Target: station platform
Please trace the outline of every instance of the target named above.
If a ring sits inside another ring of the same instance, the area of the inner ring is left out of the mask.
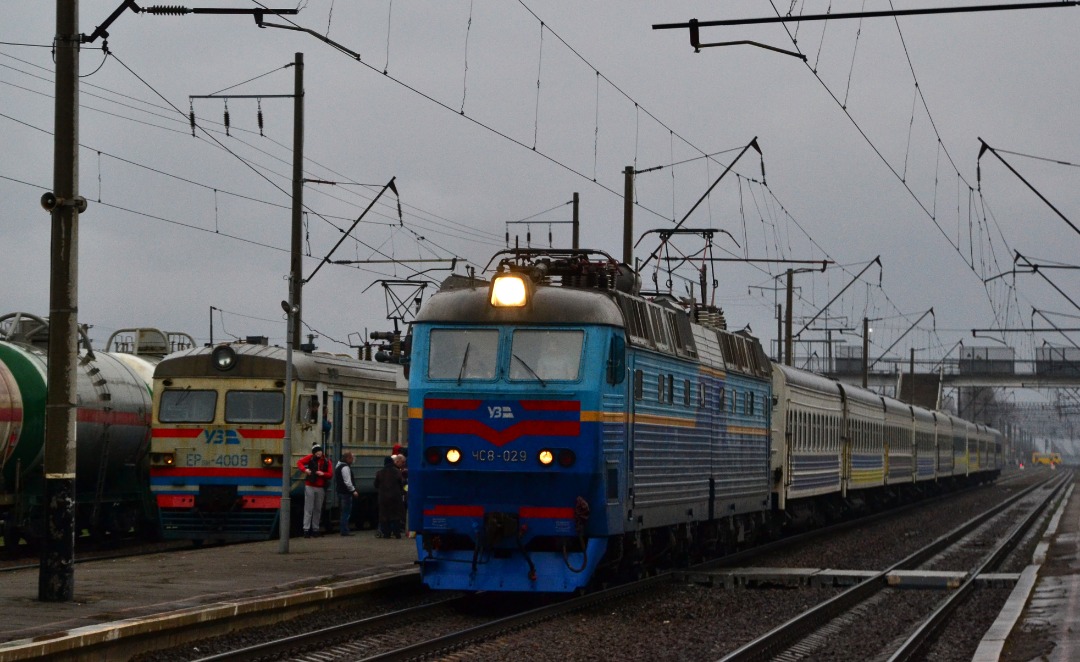
[[[185,627],[189,624],[262,611],[282,603],[295,604],[316,603],[403,581],[419,582],[414,539],[378,539],[370,529],[345,537],[335,532],[316,538],[290,538],[288,553],[281,553],[279,540],[207,547],[75,564],[73,602],[45,602],[38,600],[38,567],[6,572],[0,582],[0,661],[49,658],[54,659],[79,659],[78,651],[96,642]]]
[[[973,662],[1027,662],[1034,660],[1049,662],[1071,662],[1080,659],[1080,540],[1080,494],[1074,483],[1053,515],[1033,555],[1032,564],[1023,571],[999,617],[986,633],[973,658]]]

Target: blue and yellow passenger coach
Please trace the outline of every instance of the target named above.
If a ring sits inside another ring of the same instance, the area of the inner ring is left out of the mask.
[[[661,295],[648,299],[639,294],[637,276],[608,256],[593,250],[505,250],[491,280],[451,276],[421,309],[413,325],[409,405],[409,528],[415,531],[423,582],[437,589],[566,592],[583,587],[595,577],[635,572],[651,559],[729,542],[756,528],[771,499],[769,427],[771,368],[757,340],[724,330],[720,311]]]

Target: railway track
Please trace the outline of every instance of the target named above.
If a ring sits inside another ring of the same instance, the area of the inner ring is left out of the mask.
[[[894,661],[919,659],[953,612],[965,601],[972,598],[977,584],[985,574],[993,571],[1031,529],[1050,503],[1061,495],[1072,476],[1068,473],[1046,487],[1037,485],[988,510],[901,561],[825,602],[810,609],[722,658],[725,662],[743,662],[751,660],[799,660],[825,657],[841,652],[854,654],[855,658]],[[958,576],[955,587],[943,599],[938,592],[890,588],[904,583],[904,571],[921,570],[944,572],[938,578],[947,584]],[[894,629],[898,614],[920,613],[916,624],[884,644],[885,650],[870,654],[866,647],[874,647]],[[861,622],[880,624],[878,641],[852,640],[852,623]]]
[[[672,586],[672,576],[663,574],[632,584],[539,606],[521,603],[494,608],[479,608],[475,604],[483,604],[484,596],[439,603],[437,607],[423,606],[408,610],[395,610],[329,628],[312,628],[312,632],[245,646],[237,644],[212,656],[182,659],[229,660],[309,659],[324,661],[337,659],[400,660],[437,657],[441,659],[505,659],[526,638],[545,623],[556,628],[573,612],[614,613],[619,610],[601,608],[606,603],[617,604],[635,594],[647,595],[652,590]],[[678,571],[676,575],[714,569],[719,565],[731,565],[752,557],[759,557],[771,548],[797,547],[817,538],[826,537],[851,528],[852,524],[844,524],[825,531],[787,540],[708,564]],[[930,595],[928,591],[903,591],[907,596]],[[957,533],[949,538],[955,548],[963,535]],[[863,525],[881,518],[876,516],[862,521]]]

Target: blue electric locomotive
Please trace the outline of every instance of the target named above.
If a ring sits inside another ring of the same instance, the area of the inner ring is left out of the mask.
[[[415,532],[424,583],[439,589],[564,592],[584,587],[599,573],[631,573],[655,556],[680,554],[735,542],[760,529],[771,504],[770,429],[771,366],[759,343],[749,336],[727,332],[720,311],[659,296],[649,300],[639,296],[637,276],[600,251],[517,250],[504,252],[491,281],[452,276],[423,307],[414,322],[410,384],[409,527]]]

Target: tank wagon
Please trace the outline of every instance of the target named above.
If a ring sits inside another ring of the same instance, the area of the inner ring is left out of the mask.
[[[353,479],[363,498],[353,514],[358,521],[375,511],[373,476],[395,443],[406,444],[407,384],[401,365],[363,361],[346,356],[317,352],[293,352],[293,388],[289,402],[293,415],[291,457],[284,458],[283,442],[286,430],[286,349],[262,344],[232,343],[174,353],[159,363],[155,369],[150,479],[160,518],[161,534],[168,539],[186,539],[194,542],[268,539],[274,535],[279,522],[283,470],[291,473],[290,510],[296,532],[303,502],[303,477],[295,465],[317,442],[335,462],[346,449],[354,453]],[[327,499],[327,509],[336,506],[336,499]]]
[[[117,331],[106,344],[106,351],[93,351],[84,331],[76,366],[76,530],[85,529],[98,538],[108,534],[124,534],[133,529],[155,532],[156,515],[149,492],[148,457],[151,404],[151,378],[154,364],[172,347],[194,344],[190,336],[144,328]],[[45,419],[47,388],[47,320],[23,312],[0,316],[0,448],[0,508],[5,546],[14,546],[22,537],[33,543],[43,536]]]
[[[409,405],[409,527],[414,530],[423,582],[436,589],[547,592],[575,591],[599,577],[635,575],[660,561],[685,561],[745,546],[785,528],[843,517],[851,512],[995,477],[1001,466],[1002,439],[996,431],[768,360],[757,338],[727,330],[720,310],[664,295],[641,297],[636,274],[598,250],[504,250],[491,280],[452,277],[422,306],[413,325]]]

